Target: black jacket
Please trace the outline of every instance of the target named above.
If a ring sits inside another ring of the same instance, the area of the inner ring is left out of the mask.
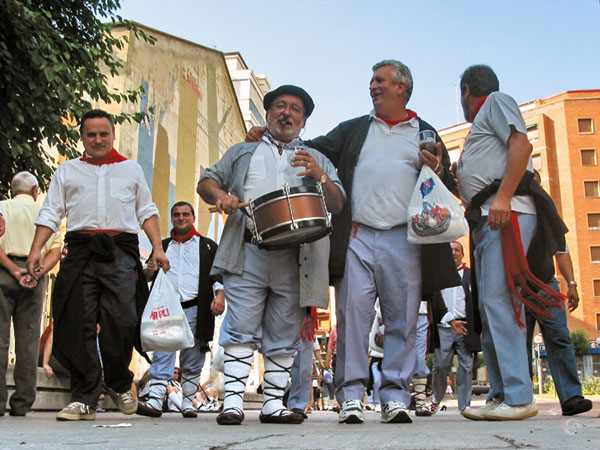
[[[343,122],[327,134],[306,142],[308,146],[318,150],[330,159],[338,171],[339,176],[347,195],[347,199],[341,212],[332,217],[333,227],[329,265],[330,281],[335,278],[343,276],[352,223],[352,186],[355,168],[369,129],[370,123],[370,116],[366,115]],[[457,273],[449,243],[429,244],[421,246],[422,287],[423,297],[429,296],[434,292],[450,286],[456,286],[460,284],[460,278]],[[442,180],[449,190],[455,190],[454,180],[449,171],[450,161],[446,148],[442,142],[442,163],[444,167],[444,175]],[[423,120],[419,119],[420,129],[436,130]],[[437,142],[441,141],[436,132]]]

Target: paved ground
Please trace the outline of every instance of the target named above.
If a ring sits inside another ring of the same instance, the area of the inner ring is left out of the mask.
[[[117,449],[126,448],[150,450],[168,448],[188,448],[218,450],[265,449],[518,449],[600,449],[600,400],[596,400],[592,412],[570,418],[561,416],[559,406],[555,401],[538,400],[540,412],[536,418],[515,422],[476,422],[467,420],[458,414],[455,401],[447,401],[448,410],[429,418],[415,418],[412,424],[392,425],[379,423],[379,413],[367,412],[365,424],[356,425],[341,425],[337,423],[337,414],[325,411],[312,413],[303,425],[263,425],[258,422],[258,411],[249,411],[242,426],[226,427],[215,424],[215,414],[203,414],[197,419],[183,419],[177,414],[166,414],[160,419],[151,419],[138,416],[125,416],[119,413],[99,413],[95,422],[56,422],[54,412],[34,412],[23,418],[0,416],[0,449],[27,449],[31,448],[52,449],[78,448],[91,449]],[[474,397],[473,406],[481,405],[484,398]],[[96,427],[121,424],[131,425],[123,428]]]

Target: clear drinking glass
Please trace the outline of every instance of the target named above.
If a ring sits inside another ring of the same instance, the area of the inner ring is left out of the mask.
[[[437,156],[436,139],[435,132],[432,130],[423,130],[418,133],[417,138],[417,142],[420,150],[425,150]]]

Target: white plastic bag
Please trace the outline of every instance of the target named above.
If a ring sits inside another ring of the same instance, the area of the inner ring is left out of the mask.
[[[412,243],[425,244],[452,242],[467,234],[469,230],[462,207],[429,166],[423,165],[408,207],[408,241]]]
[[[159,270],[143,314],[141,324],[141,339],[143,351],[175,351],[194,346],[195,340],[180,303],[178,295],[164,271]]]

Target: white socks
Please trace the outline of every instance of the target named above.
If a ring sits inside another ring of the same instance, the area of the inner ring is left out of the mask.
[[[233,345],[224,348],[224,373],[225,395],[223,410],[224,412],[230,409],[234,410],[240,414],[243,413],[243,403],[246,381],[250,373],[253,354],[253,348],[248,345]]]
[[[192,400],[193,400],[198,389],[198,385],[200,378],[200,374],[196,373],[191,373],[183,372],[182,375],[182,404],[181,411],[190,410],[195,410]]]
[[[168,381],[151,378],[149,384],[149,394],[148,392],[149,399],[144,403],[149,407],[162,412],[164,400],[166,395]]]
[[[282,356],[265,357],[265,369],[263,385],[264,402],[262,409],[262,414],[269,415],[279,412],[280,415],[291,414],[283,404],[283,395],[289,379],[294,356],[290,355],[280,355]]]

